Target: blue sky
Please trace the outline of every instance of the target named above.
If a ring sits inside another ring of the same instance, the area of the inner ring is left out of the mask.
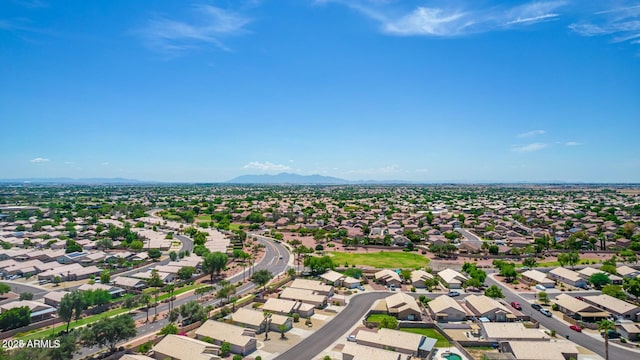
[[[391,0],[83,1],[7,0],[0,3],[0,178],[37,177],[119,177],[164,181],[224,181],[239,175],[286,172],[329,175],[350,179],[395,179],[430,182],[453,181],[531,181],[640,182],[640,1],[395,1]]]

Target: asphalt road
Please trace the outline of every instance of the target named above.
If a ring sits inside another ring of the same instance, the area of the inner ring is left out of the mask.
[[[243,280],[243,277],[250,278],[250,274],[255,271],[265,269],[270,271],[275,276],[286,271],[290,256],[289,252],[283,245],[263,236],[259,236],[257,240],[265,246],[265,256],[260,262],[254,265],[253,269],[247,268],[244,273],[239,273],[229,278],[230,282],[235,283]],[[155,322],[151,322],[142,326],[137,329],[137,337],[141,337],[158,331],[168,323],[168,319],[161,318]],[[240,295],[248,293],[255,289],[256,285],[252,282],[248,282],[237,288],[236,294]],[[77,359],[97,353],[101,349],[89,348],[81,348],[80,353],[73,357]],[[178,307],[183,304],[197,299],[197,295],[191,295],[186,297],[182,297],[174,301],[174,307]],[[146,310],[138,310],[132,313],[134,320],[139,320],[146,319]],[[157,308],[157,313],[168,311],[169,303],[160,303]],[[203,306],[212,305],[217,305],[221,300],[215,299],[202,304]],[[153,307],[149,311],[149,317],[152,319],[156,311]]]
[[[477,236],[464,229],[460,228],[454,230],[460,233],[464,236],[466,240],[475,244],[480,248],[482,245],[482,240]]]
[[[12,292],[18,294],[29,292],[34,295],[34,300],[42,298],[49,290],[42,288],[38,286],[16,282],[9,280],[4,280],[1,282],[10,286]],[[10,300],[4,300],[0,302],[0,304],[8,302],[15,301],[12,299]]]
[[[604,339],[593,337],[584,333],[579,333],[569,329],[568,325],[552,317],[550,318],[545,316],[531,307],[524,298],[517,295],[504,287],[498,282],[488,276],[485,281],[489,285],[497,285],[501,287],[505,296],[504,300],[508,303],[514,302],[518,302],[523,306],[522,312],[530,316],[541,323],[541,325],[550,330],[556,330],[557,337],[564,337],[568,335],[570,340],[596,353],[604,358],[605,356]],[[635,360],[640,359],[640,354],[635,352],[611,345],[609,347],[609,360]]]
[[[311,335],[274,359],[280,360],[289,360],[312,359],[327,348],[344,334],[356,323],[361,321],[372,305],[374,301],[388,296],[392,293],[386,292],[370,292],[357,295],[352,298],[346,308],[336,315],[333,319]]]

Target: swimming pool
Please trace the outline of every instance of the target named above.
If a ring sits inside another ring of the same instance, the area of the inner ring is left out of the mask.
[[[462,360],[462,357],[459,355],[454,353],[450,353],[448,354],[443,354],[442,356],[446,358],[448,360]]]

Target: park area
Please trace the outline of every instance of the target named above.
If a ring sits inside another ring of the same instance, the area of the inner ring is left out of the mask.
[[[331,254],[333,262],[338,266],[349,266],[354,265],[367,266],[375,268],[408,269],[416,269],[423,268],[429,264],[430,260],[422,255],[417,253],[409,252],[386,252],[380,251],[375,253],[355,253],[333,252]]]

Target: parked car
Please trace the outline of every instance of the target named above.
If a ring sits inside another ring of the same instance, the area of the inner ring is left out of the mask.
[[[546,291],[547,290],[544,285],[538,284],[535,287],[535,289],[542,291]]]
[[[540,310],[542,309],[541,305],[534,303],[530,305],[532,306],[531,307],[536,310]]]
[[[448,296],[453,297],[459,296],[461,294],[457,291],[450,291],[448,294]]]
[[[511,302],[511,306],[515,309],[520,310],[522,310],[522,306],[517,302]]]
[[[582,332],[582,328],[578,325],[572,325],[571,324],[570,329],[575,331],[578,332]]]
[[[351,335],[347,336],[347,341],[356,342],[356,336],[354,335]]]
[[[548,317],[552,317],[552,313],[548,310],[543,308],[542,307],[539,311],[544,315]]]
[[[393,291],[397,290],[396,289],[395,285],[391,284],[390,286],[389,284],[389,290]]]
[[[356,288],[361,291],[365,291],[365,288],[361,285]]]
[[[583,301],[584,301],[584,297],[580,296],[576,296],[576,299]]]
[[[608,337],[609,339],[613,339],[620,338],[621,336],[621,334],[612,330],[608,330]],[[601,332],[601,336],[604,337],[604,332]]]

